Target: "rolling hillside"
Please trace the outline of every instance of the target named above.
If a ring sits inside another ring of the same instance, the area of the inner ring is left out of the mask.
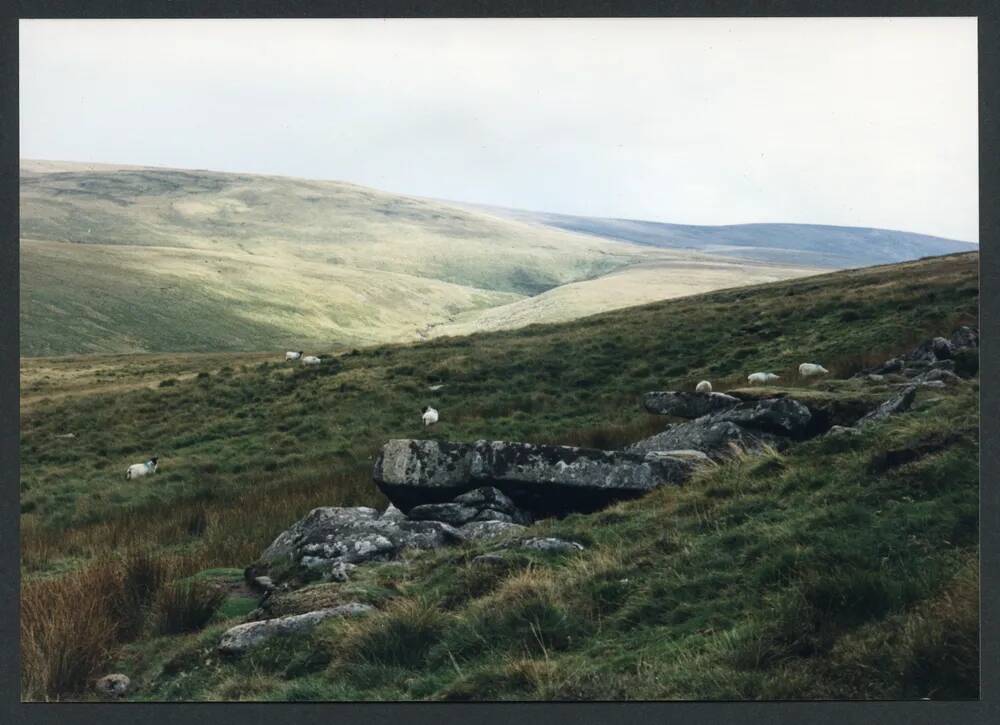
[[[639,410],[642,392],[689,388],[706,377],[720,390],[739,388],[750,370],[774,370],[784,377],[768,394],[824,399],[853,408],[870,406],[899,392],[893,378],[862,380],[852,374],[961,324],[975,324],[978,308],[978,255],[968,254],[848,271],[663,301],[559,324],[348,352],[313,370],[248,354],[103,356],[22,360],[21,491],[23,695],[28,699],[93,699],[92,677],[116,671],[130,675],[134,700],[657,699],[946,699],[978,696],[978,377],[918,392],[912,410],[847,437],[820,436],[781,453],[737,457],[681,487],[668,487],[600,512],[537,523],[532,534],[580,540],[587,548],[575,555],[508,553],[506,569],[484,570],[471,563],[488,545],[461,545],[360,569],[345,583],[320,583],[275,598],[284,613],[307,611],[351,598],[378,609],[369,619],[323,623],[312,636],[289,637],[236,660],[215,653],[221,633],[247,617],[258,601],[239,588],[243,570],[277,535],[316,506],[386,505],[371,479],[372,454],[389,438],[524,440],[614,449],[662,430],[666,421]],[[161,470],[150,483],[123,480],[124,466],[159,454]],[[832,374],[820,381],[796,381],[793,370],[804,358],[826,364]],[[229,593],[201,608],[177,599],[178,592],[205,592],[207,582]],[[441,423],[424,430],[418,412],[427,403],[441,410]],[[168,614],[195,610],[199,618],[177,624]]]
[[[560,320],[617,307],[701,291],[808,274],[815,270],[802,264],[736,264],[728,258],[666,250],[528,224],[438,202],[400,196],[339,182],[182,170],[35,161],[21,161],[21,353],[27,356],[97,353],[290,349],[352,346],[419,339],[440,328],[458,332]],[[570,294],[535,298],[567,284],[574,285]],[[478,324],[479,314],[488,311],[491,316]]]
[[[467,204],[465,208],[487,212],[501,218],[664,249],[694,250],[713,255],[747,260],[827,268],[851,268],[906,261],[929,256],[975,251],[977,244],[908,232],[882,229],[823,225],[763,223],[716,226],[698,226],[625,219],[588,217]]]

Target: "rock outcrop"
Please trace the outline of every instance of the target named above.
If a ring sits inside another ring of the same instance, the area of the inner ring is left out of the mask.
[[[223,634],[218,646],[219,652],[226,655],[238,655],[275,637],[307,632],[323,621],[336,617],[351,617],[365,614],[374,609],[369,605],[358,603],[349,603],[338,606],[297,615],[282,617],[238,625],[228,630]]]
[[[654,456],[650,458],[634,452],[608,451],[571,447],[483,440],[470,444],[440,443],[436,441],[394,440],[386,444],[374,467],[373,478],[384,494],[403,511],[409,513],[423,505],[449,502],[474,489],[486,486],[498,489],[520,509],[543,515],[595,510],[615,501],[639,496],[661,485],[681,483],[689,477],[696,463],[689,457]],[[468,509],[451,508],[447,516],[466,517]]]
[[[864,426],[884,419],[890,416],[907,411],[911,407],[916,395],[918,385],[910,385],[898,394],[886,401],[873,411],[861,418],[858,422],[858,426]]]
[[[717,392],[703,393],[680,391],[659,391],[646,393],[642,402],[643,407],[648,413],[692,419],[701,417],[708,414],[729,409],[738,405],[741,401],[733,396]]]

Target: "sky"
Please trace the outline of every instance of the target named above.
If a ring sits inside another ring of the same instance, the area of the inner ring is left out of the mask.
[[[22,20],[20,24],[20,141],[22,158],[166,166],[341,180],[405,194],[554,212],[696,224],[787,222],[883,227],[978,242],[977,29],[975,18],[645,19],[402,20]]]

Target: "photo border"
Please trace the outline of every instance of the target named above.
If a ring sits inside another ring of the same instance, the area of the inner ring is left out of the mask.
[[[1000,319],[998,236],[1000,232],[1000,123],[1000,53],[1000,3],[989,0],[860,1],[716,0],[493,2],[333,2],[250,0],[239,2],[205,1],[23,0],[0,19],[0,60],[3,88],[0,98],[0,240],[0,507],[0,723],[100,723],[107,725],[214,721],[213,725],[248,725],[287,720],[305,725],[331,721],[370,724],[465,722],[504,723],[545,721],[553,725],[613,724],[640,721],[698,723],[878,723],[907,725],[1000,722],[1000,618],[1000,488],[1000,391],[997,386]],[[19,366],[18,161],[18,18],[290,18],[355,17],[605,17],[694,17],[979,16],[979,86],[981,438],[980,442],[981,698],[978,702],[680,702],[361,703],[21,703],[18,652],[19,537],[18,400]]]

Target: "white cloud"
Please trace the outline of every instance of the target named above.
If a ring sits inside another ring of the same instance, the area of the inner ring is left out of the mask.
[[[23,157],[162,165],[341,179],[407,193],[552,211],[706,224],[782,221],[889,227],[978,241],[976,20],[967,18],[859,19],[369,20],[21,21],[21,150]]]

